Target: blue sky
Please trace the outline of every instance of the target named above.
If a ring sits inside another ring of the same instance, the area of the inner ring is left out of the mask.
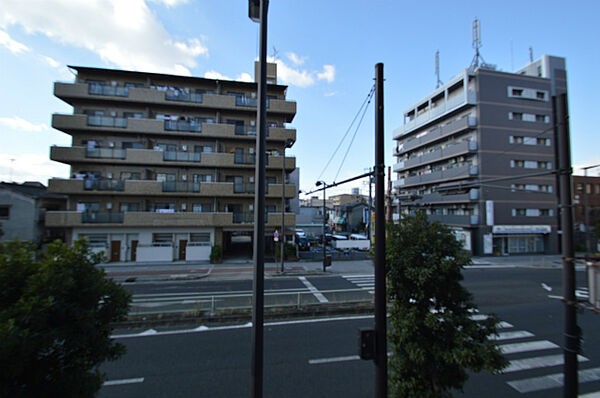
[[[476,16],[482,23],[483,59],[505,71],[513,71],[528,63],[530,45],[537,60],[543,53],[567,57],[571,119],[572,160],[575,166],[600,164],[600,124],[600,28],[596,18],[600,13],[600,1],[582,0],[570,3],[561,0],[488,2],[480,1],[434,1],[422,2],[387,0],[270,0],[268,52],[271,56],[277,51],[279,83],[288,85],[288,98],[297,101],[297,114],[290,126],[297,129],[297,143],[288,153],[297,157],[301,178],[300,189],[310,191],[373,85],[374,65],[383,61],[385,70],[385,109],[386,165],[393,165],[393,130],[402,124],[403,111],[435,88],[434,57],[436,50],[440,51],[441,81],[447,81],[469,65],[474,54],[471,44],[471,23]],[[247,18],[247,0],[0,0],[0,131],[4,139],[0,152],[0,180],[37,180],[46,183],[51,176],[68,177],[68,167],[48,160],[49,146],[70,144],[69,136],[50,128],[51,113],[72,113],[68,105],[53,97],[53,81],[73,81],[66,64],[242,79],[253,77],[253,62],[258,55],[258,26]],[[371,103],[337,181],[362,173],[373,164],[374,113]],[[321,178],[329,183],[333,182],[354,128]],[[360,181],[352,185],[367,189]],[[349,185],[336,192],[349,192]]]

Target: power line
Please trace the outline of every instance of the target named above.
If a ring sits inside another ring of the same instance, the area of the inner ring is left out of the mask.
[[[362,115],[356,127],[355,131],[348,147],[336,174],[334,178],[334,183],[337,178],[342,168],[348,154],[351,148],[358,131],[361,125],[367,110],[375,91],[373,87],[370,93],[370,96],[367,103],[367,106],[364,107]]]
[[[373,85],[367,96],[362,104],[359,109],[338,145],[329,159],[321,172],[316,180],[320,180],[323,174],[327,168],[330,164],[337,152],[343,143],[343,142],[350,131],[356,120],[367,103],[372,95],[374,91],[374,85]]]

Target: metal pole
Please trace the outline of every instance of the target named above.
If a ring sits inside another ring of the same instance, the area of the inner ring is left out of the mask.
[[[258,86],[258,97],[257,122],[259,130],[256,139],[256,167],[255,172],[256,190],[254,208],[255,215],[254,220],[254,236],[253,249],[254,271],[253,297],[252,330],[251,338],[253,347],[251,372],[252,376],[251,398],[263,398],[263,352],[264,290],[265,213],[265,171],[266,155],[265,151],[266,145],[266,65],[267,31],[268,0],[260,0],[260,70]]]
[[[584,193],[585,197],[584,202],[584,216],[585,228],[586,250],[586,257],[589,257],[591,253],[591,244],[590,229],[589,208],[590,204],[589,202],[588,181],[587,176],[588,168],[584,168]]]
[[[568,124],[568,110],[566,94],[561,94],[556,99],[559,157],[560,207],[562,231],[564,308],[565,313],[564,322],[564,383],[563,398],[576,398],[578,394],[577,354],[578,346],[578,332],[576,316],[575,278],[573,236],[573,222],[571,180],[572,175],[570,152],[570,144]]]
[[[373,175],[369,175],[369,199],[368,220],[368,234],[369,240],[372,245],[373,241],[372,220],[372,187]],[[372,171],[371,169],[368,171]]]
[[[323,220],[322,233],[322,237],[323,243],[322,241],[323,249],[323,272],[327,271],[326,270],[326,216],[326,187],[325,183],[323,183],[324,187],[323,192]]]
[[[286,147],[284,144],[283,151],[282,174],[282,205],[281,226],[280,251],[281,271],[283,274],[284,270],[284,262],[285,230],[285,221],[284,217],[285,213],[285,153]]]
[[[385,281],[386,277],[385,260],[385,224],[384,179],[385,170],[384,155],[384,92],[383,63],[377,63],[375,67],[376,80],[375,103],[375,215],[375,333],[375,398],[387,398],[387,342],[386,329],[387,325],[386,290]]]

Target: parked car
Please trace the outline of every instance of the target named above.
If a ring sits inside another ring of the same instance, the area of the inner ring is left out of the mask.
[[[306,251],[310,250],[310,244],[309,240],[305,237],[301,236],[302,237],[298,237],[297,240],[298,249],[302,251]]]

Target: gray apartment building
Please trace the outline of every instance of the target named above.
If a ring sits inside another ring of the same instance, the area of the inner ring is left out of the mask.
[[[393,167],[396,178],[393,182],[398,207],[403,214],[421,210],[426,212],[431,220],[447,224],[473,255],[500,255],[524,253],[556,253],[558,249],[558,225],[556,176],[550,173],[556,166],[554,118],[552,97],[567,91],[565,58],[544,55],[539,59],[514,73],[503,72],[488,64],[467,69],[404,111],[404,125],[394,131],[396,162]]]
[[[67,211],[47,212],[46,226],[65,228],[67,242],[85,236],[96,250],[105,252],[110,261],[175,261],[207,260],[212,246],[220,244],[226,255],[251,257],[254,214],[257,83],[74,66],[69,66],[77,74],[73,83],[55,82],[53,94],[73,107],[73,114],[53,114],[52,127],[72,136],[72,145],[67,147],[51,146],[50,159],[70,165],[70,178],[54,178],[49,181],[49,192],[68,195]],[[296,168],[295,157],[285,157],[285,149],[291,147],[296,139],[296,131],[286,126],[296,115],[296,103],[286,99],[287,86],[278,85],[276,64],[268,64],[267,110],[266,233],[271,238],[275,229],[281,230],[282,211],[286,225],[292,227],[296,224],[295,214],[289,211],[290,200],[298,198],[297,187],[290,175]]]

